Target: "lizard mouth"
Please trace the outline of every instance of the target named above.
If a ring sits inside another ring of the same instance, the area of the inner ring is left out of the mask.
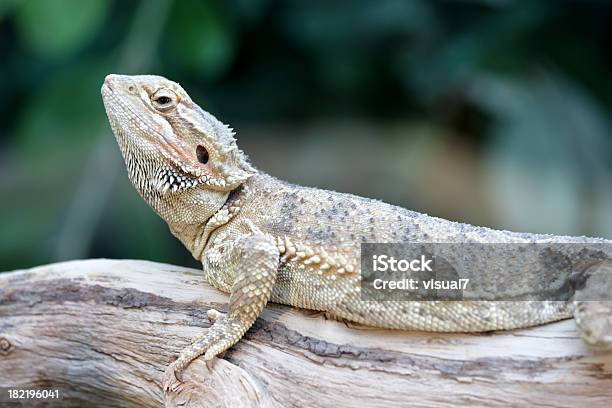
[[[157,171],[153,183],[156,189],[163,194],[170,192],[179,192],[196,186],[200,183],[199,179],[195,178],[188,174],[175,170],[168,166],[164,166]]]
[[[204,185],[208,188],[223,190],[230,185],[222,178],[216,178],[211,175],[203,174],[194,174],[187,168],[183,165],[176,165],[173,161],[166,157],[170,161],[171,165],[163,165],[157,170],[152,180],[152,184],[157,190],[163,194],[171,192],[173,193],[183,191],[200,185]]]

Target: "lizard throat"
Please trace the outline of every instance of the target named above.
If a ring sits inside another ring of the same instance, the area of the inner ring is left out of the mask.
[[[246,185],[243,184],[230,192],[223,206],[207,220],[201,233],[194,241],[194,245],[192,251],[194,258],[199,260],[201,259],[205,248],[213,232],[222,226],[225,225],[237,215],[241,209],[242,203],[246,201],[245,198],[249,191]]]

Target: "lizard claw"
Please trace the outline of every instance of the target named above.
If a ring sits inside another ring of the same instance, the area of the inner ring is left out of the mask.
[[[213,364],[213,360],[211,359],[209,360],[205,360],[205,364],[210,374],[211,372],[212,374]]]
[[[164,373],[162,381],[162,387],[165,392],[177,392],[180,390],[183,380],[182,373],[183,369],[178,367],[175,361],[167,367]]]
[[[162,388],[165,393],[172,392],[179,393],[183,385],[183,372],[184,368],[180,367],[177,360],[168,366],[165,371],[163,376],[162,383]],[[209,372],[212,373],[214,366],[214,356],[205,359],[205,364]]]

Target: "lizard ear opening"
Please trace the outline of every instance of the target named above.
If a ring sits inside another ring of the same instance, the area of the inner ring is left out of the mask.
[[[201,164],[205,164],[208,163],[209,158],[209,154],[207,149],[203,146],[202,145],[198,145],[196,149],[196,155],[198,160]]]

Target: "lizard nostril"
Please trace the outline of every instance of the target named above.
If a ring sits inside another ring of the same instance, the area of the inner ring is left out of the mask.
[[[112,91],[113,89],[113,84],[116,77],[116,75],[112,74],[110,74],[106,76],[104,80],[103,88],[105,88]]]
[[[116,76],[115,74],[108,74],[105,78],[104,83],[108,85],[110,85],[110,84]]]

